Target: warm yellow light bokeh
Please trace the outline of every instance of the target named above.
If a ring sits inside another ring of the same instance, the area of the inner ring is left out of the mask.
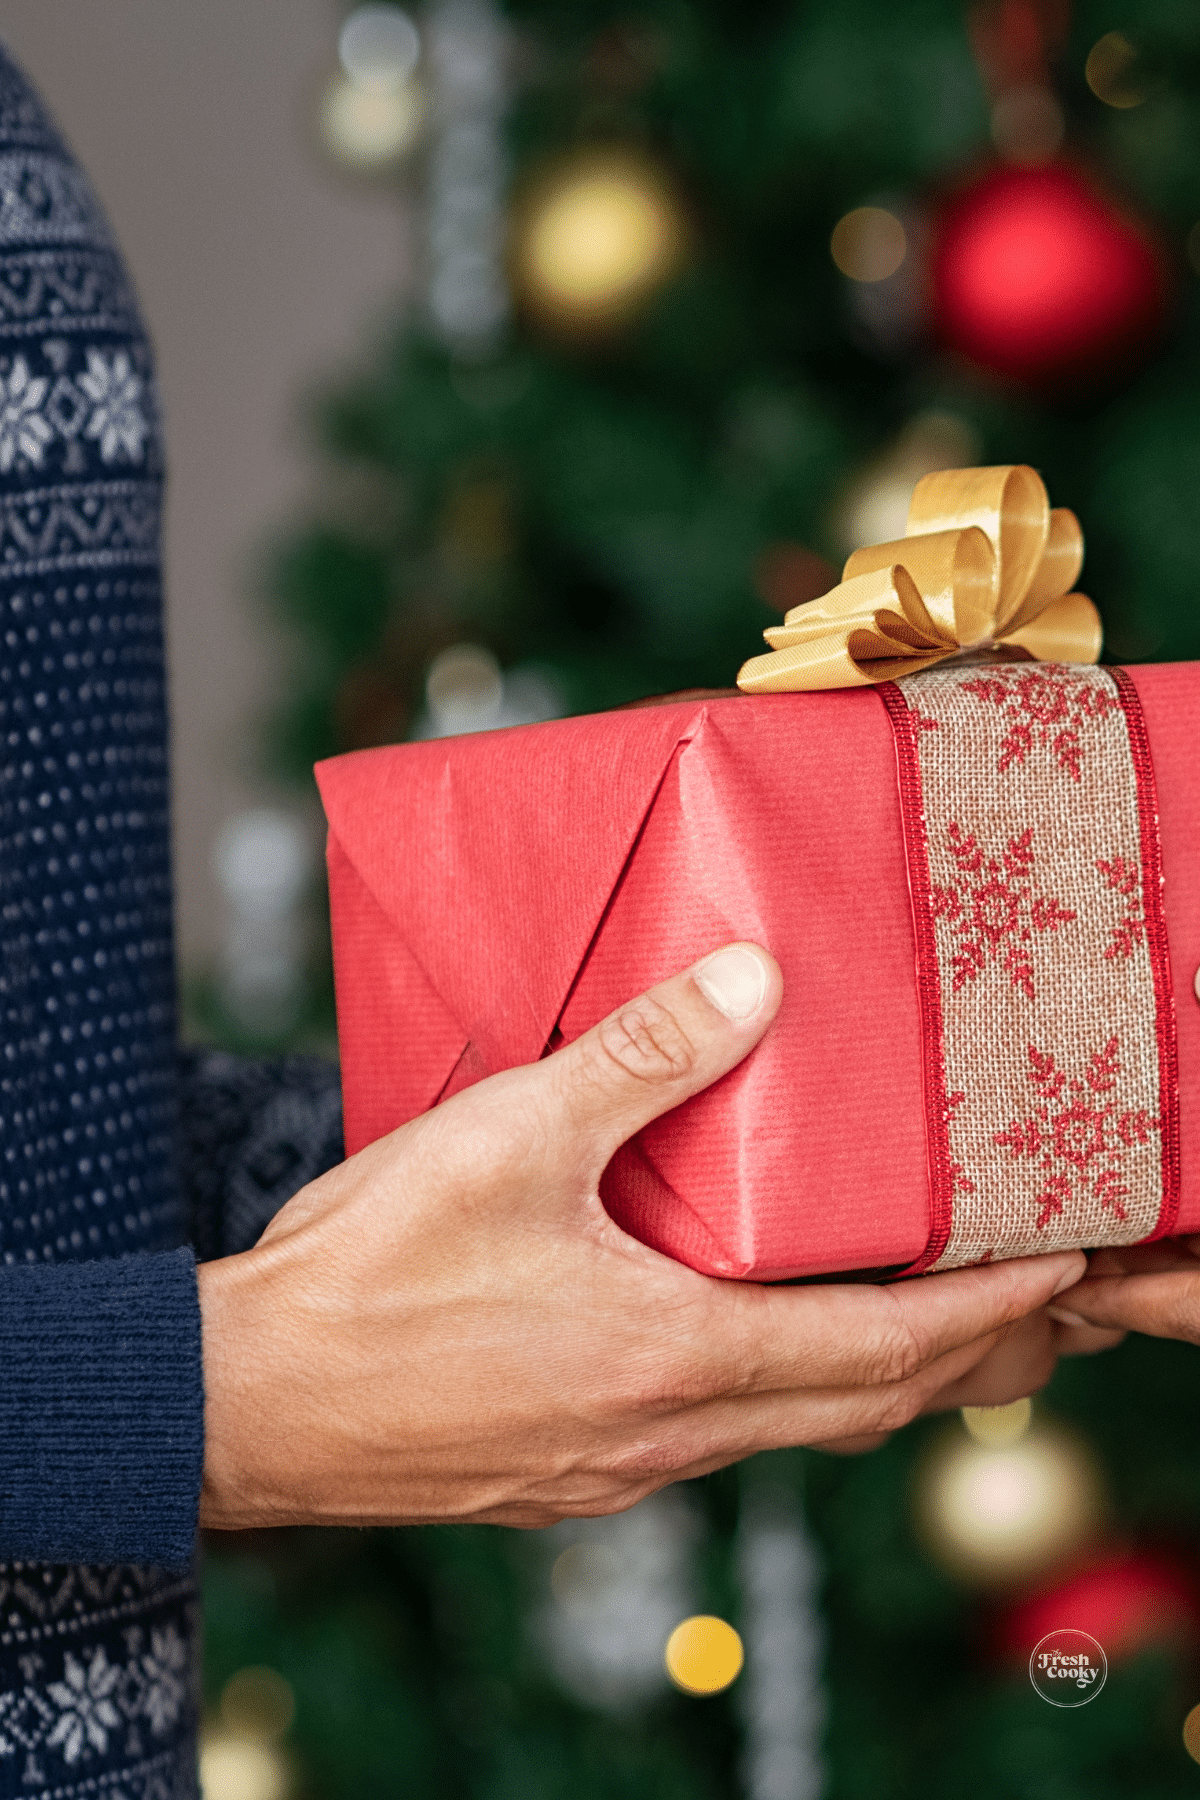
[[[1032,1418],[1032,1401],[1024,1397],[1007,1405],[990,1407],[962,1407],[961,1412],[964,1425],[969,1435],[977,1442],[989,1448],[1006,1448],[1018,1442],[1028,1431]]]
[[[222,1735],[206,1736],[202,1738],[200,1752],[200,1789],[203,1800],[286,1800],[290,1785],[287,1764],[278,1751],[270,1746]]]
[[[1128,109],[1140,104],[1147,98],[1149,87],[1139,68],[1139,57],[1135,46],[1124,33],[1115,31],[1106,34],[1098,40],[1089,53],[1085,66],[1085,79],[1095,95],[1106,104],[1117,109]]]
[[[1185,1719],[1182,1730],[1183,1743],[1188,1754],[1194,1761],[1200,1763],[1200,1703],[1191,1709]]]
[[[269,1666],[254,1665],[244,1668],[231,1677],[222,1691],[220,1708],[222,1723],[230,1734],[249,1741],[270,1742],[284,1735],[292,1723],[295,1715],[295,1702],[293,1690],[285,1678]]]
[[[1096,1464],[1082,1441],[1061,1426],[1040,1419],[1018,1441],[992,1448],[958,1431],[944,1433],[919,1470],[915,1497],[917,1522],[930,1553],[947,1568],[967,1580],[999,1584],[1030,1579],[1082,1546],[1098,1525],[1102,1511],[1102,1493]]]
[[[834,228],[830,243],[831,255],[838,269],[851,280],[868,283],[885,280],[899,269],[907,253],[907,238],[901,221],[892,213],[879,207],[865,206],[853,210],[842,217]]]
[[[340,74],[328,85],[319,103],[318,120],[324,145],[338,161],[354,169],[368,171],[385,167],[400,159],[415,143],[423,124],[424,110],[420,90],[414,79],[393,87],[363,86]]]
[[[729,1686],[741,1671],[745,1659],[740,1635],[726,1622],[711,1615],[698,1615],[682,1621],[669,1636],[664,1657],[667,1672],[674,1684],[686,1693],[697,1695],[713,1694]]]
[[[528,211],[518,245],[518,278],[526,297],[540,310],[583,323],[616,314],[666,278],[678,261],[684,236],[678,211],[668,191],[652,170],[627,161],[581,166],[542,191]]]

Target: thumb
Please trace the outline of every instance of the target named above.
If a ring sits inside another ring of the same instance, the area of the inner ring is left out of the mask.
[[[782,977],[774,958],[754,944],[732,944],[717,951],[690,968],[619,1008],[601,1023],[540,1065],[553,1147],[577,1170],[581,1160],[596,1180],[618,1147],[645,1125],[711,1084],[739,1063],[762,1036],[777,1011],[782,995]]]

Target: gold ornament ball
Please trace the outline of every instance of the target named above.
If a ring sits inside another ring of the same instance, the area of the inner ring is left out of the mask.
[[[1086,1541],[1100,1522],[1103,1509],[1100,1475],[1086,1444],[1061,1425],[1037,1417],[1022,1435],[1006,1443],[998,1430],[989,1444],[957,1424],[937,1440],[919,1468],[915,1492],[915,1515],[920,1535],[933,1558],[961,1579],[996,1586],[1025,1581],[1063,1561]]]
[[[649,163],[627,156],[593,157],[577,162],[547,178],[533,191],[518,213],[514,260],[515,283],[529,307],[552,322],[577,327],[602,326],[616,322],[672,274],[683,253],[685,234],[681,211],[662,174]]]
[[[664,1657],[667,1672],[672,1682],[684,1692],[696,1696],[710,1695],[722,1691],[736,1679],[743,1665],[744,1653],[741,1638],[733,1627],[717,1616],[697,1615],[684,1620],[672,1632],[667,1642]]]

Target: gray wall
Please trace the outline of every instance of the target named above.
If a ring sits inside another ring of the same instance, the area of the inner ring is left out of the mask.
[[[182,966],[194,967],[214,951],[221,918],[209,862],[221,820],[258,797],[247,730],[279,668],[280,650],[254,618],[247,597],[255,556],[271,533],[304,504],[311,479],[296,423],[304,386],[345,364],[398,293],[406,267],[404,217],[395,200],[345,184],[318,163],[307,138],[313,89],[333,63],[336,30],[344,9],[334,0],[0,0],[0,38],[41,90],[99,191],[133,271],[158,352],[166,412],[171,479],[168,515],[168,625],[173,692],[178,906]]]

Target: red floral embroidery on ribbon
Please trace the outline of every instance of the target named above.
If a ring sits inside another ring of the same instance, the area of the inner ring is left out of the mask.
[[[950,1161],[948,1167],[952,1193],[977,1193],[976,1185],[967,1177],[964,1166],[960,1162]],[[946,1107],[946,1116],[948,1125],[952,1122],[955,1114],[966,1098],[965,1090],[957,1090],[947,1096]]]
[[[1078,783],[1084,747],[1082,735],[1089,725],[1119,708],[1119,700],[1087,681],[1080,681],[1054,665],[1041,665],[1018,673],[1003,669],[963,683],[963,690],[982,703],[1000,707],[1014,722],[1001,743],[998,767],[1002,774],[1015,764],[1023,765],[1036,747],[1048,747],[1060,769]]]
[[[1032,826],[1010,838],[999,856],[987,854],[974,833],[966,835],[955,820],[947,828],[948,848],[960,874],[959,881],[930,888],[934,920],[944,920],[959,942],[952,960],[952,987],[955,992],[976,979],[989,961],[1000,961],[1012,985],[1032,1001],[1035,997],[1032,945],[1034,934],[1051,933],[1076,919],[1076,913],[1052,896],[1033,891],[1034,854]]]
[[[1120,957],[1127,960],[1145,939],[1146,924],[1141,901],[1142,882],[1140,869],[1132,860],[1118,854],[1109,859],[1097,859],[1095,866],[1106,878],[1106,885],[1129,902],[1126,915],[1113,930],[1110,943],[1104,954],[1107,961]]]
[[[1121,1221],[1128,1216],[1123,1202],[1130,1191],[1123,1178],[1126,1150],[1147,1143],[1162,1123],[1143,1108],[1119,1112],[1111,1096],[1120,1072],[1118,1036],[1113,1035],[1090,1059],[1082,1075],[1069,1076],[1050,1053],[1029,1045],[1030,1079],[1039,1102],[1025,1119],[1014,1120],[992,1139],[996,1146],[1010,1150],[1013,1159],[1035,1161],[1047,1179],[1034,1200],[1039,1209],[1035,1227],[1041,1231],[1075,1193],[1097,1202]]]

